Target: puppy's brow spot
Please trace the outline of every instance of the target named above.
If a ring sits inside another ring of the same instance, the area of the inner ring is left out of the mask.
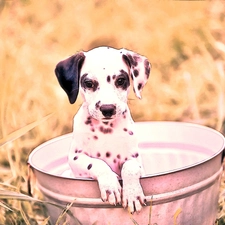
[[[113,75],[112,78],[115,79],[116,77],[116,75]]]
[[[92,167],[92,164],[89,164],[87,168],[89,171]]]
[[[72,159],[75,160],[79,159],[78,158],[78,156],[76,156]]]
[[[108,159],[111,155],[111,153],[110,152],[106,152],[106,156]]]

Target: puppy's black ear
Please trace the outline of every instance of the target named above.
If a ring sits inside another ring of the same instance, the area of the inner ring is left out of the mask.
[[[72,104],[76,101],[79,90],[79,86],[80,70],[83,64],[85,57],[84,52],[80,52],[64,60],[59,62],[56,67],[55,71],[58,81],[60,85],[64,90],[67,94],[70,102]]]

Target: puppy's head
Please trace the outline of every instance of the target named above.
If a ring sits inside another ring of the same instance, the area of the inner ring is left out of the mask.
[[[119,49],[119,50],[107,47],[100,47],[86,52],[80,52],[58,63],[55,70],[56,75],[61,86],[67,94],[70,102],[72,104],[76,101],[79,90],[79,88],[84,99],[84,104],[86,104],[90,115],[97,120],[110,120],[122,115],[127,111],[127,96],[131,81],[133,85],[133,89],[137,97],[141,99],[141,92],[149,77],[150,71],[150,63],[145,57],[125,49]]]

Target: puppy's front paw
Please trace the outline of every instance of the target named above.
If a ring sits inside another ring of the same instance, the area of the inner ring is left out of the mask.
[[[146,199],[143,192],[142,188],[139,182],[136,183],[131,185],[131,184],[124,185],[123,190],[123,196],[122,203],[124,208],[128,207],[128,211],[133,214],[136,210],[136,212],[140,212],[142,208],[142,205],[145,205]]]
[[[117,176],[115,173],[111,172],[112,173],[105,173],[99,176],[97,180],[98,180],[100,190],[101,194],[101,197],[104,202],[107,201],[112,205],[116,205],[117,203],[121,204],[121,187],[118,181]]]

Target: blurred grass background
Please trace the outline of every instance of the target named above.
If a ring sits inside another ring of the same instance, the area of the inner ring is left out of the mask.
[[[12,133],[32,122],[39,121],[47,115],[54,113],[50,118],[14,141],[8,143],[0,148],[0,191],[15,191],[27,194],[27,162],[28,156],[32,149],[41,143],[52,138],[72,131],[72,119],[81,103],[80,97],[74,105],[70,105],[65,94],[58,84],[54,74],[55,65],[64,58],[82,50],[86,51],[97,46],[106,45],[118,48],[126,48],[137,52],[148,57],[152,65],[150,78],[142,94],[143,98],[139,101],[131,92],[129,98],[129,104],[135,121],[152,121],[161,120],[184,121],[207,125],[223,132],[223,124],[225,113],[224,101],[225,87],[225,67],[224,63],[225,51],[225,1],[178,1],[98,0],[61,0],[51,1],[17,0],[0,0],[0,139],[4,139]],[[22,206],[20,201],[7,199],[0,201],[0,224],[47,224],[46,215],[36,212],[41,210],[41,206],[37,204]],[[223,224],[223,199],[221,198],[218,224]],[[6,206],[14,210],[12,213]],[[221,187],[223,191],[223,182]]]

